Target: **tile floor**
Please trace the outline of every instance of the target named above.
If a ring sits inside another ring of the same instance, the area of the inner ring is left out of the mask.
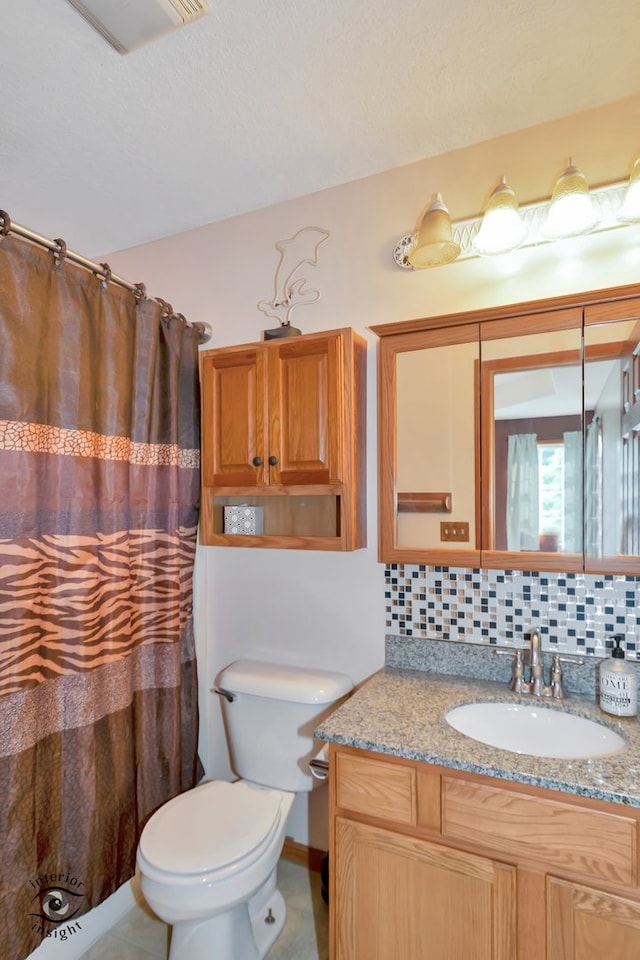
[[[287,904],[287,921],[284,929],[269,955],[269,960],[328,960],[328,910],[321,897],[320,886],[320,874],[308,871],[304,866],[281,859],[278,870],[279,886]],[[168,928],[142,903],[131,910],[122,921],[86,952],[81,960],[166,960],[168,953]]]

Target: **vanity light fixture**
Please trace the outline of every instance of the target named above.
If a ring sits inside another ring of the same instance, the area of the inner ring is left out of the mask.
[[[545,235],[553,239],[559,239],[577,236],[590,232],[596,225],[599,218],[584,174],[573,164],[573,160],[569,157],[569,164],[555,183],[543,231]]]
[[[415,241],[408,255],[408,260],[411,266],[417,269],[449,263],[456,259],[460,253],[460,245],[453,241],[451,216],[443,201],[441,194],[437,193],[424,215]]]
[[[506,253],[521,246],[527,237],[527,228],[520,215],[515,194],[503,175],[499,183],[492,192],[487,203],[479,230],[472,243],[474,251],[483,256],[488,256]]]
[[[452,222],[441,195],[437,193],[422,219],[418,232],[401,236],[394,248],[394,260],[399,267],[410,270],[436,266],[481,256],[493,256],[528,247],[591,233],[640,224],[640,157],[634,163],[630,179],[590,189],[584,176],[571,160],[556,183],[551,199],[519,205],[514,193],[503,177],[490,195],[483,216]]]
[[[630,179],[622,204],[618,213],[618,219],[623,223],[631,223],[640,221],[640,157],[635,162]]]

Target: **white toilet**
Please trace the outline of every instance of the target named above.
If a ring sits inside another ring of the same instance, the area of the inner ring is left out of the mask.
[[[316,783],[309,771],[309,761],[320,746],[313,741],[313,729],[335,703],[354,686],[344,674],[279,665],[252,660],[238,660],[220,673],[218,691],[223,697],[223,709],[233,768],[241,779],[233,783],[225,781],[208,781],[164,804],[149,820],[142,833],[137,856],[143,895],[156,914],[173,927],[169,960],[262,960],[284,927],[286,908],[276,884],[276,868],[284,844],[286,823],[296,792],[309,792]]]

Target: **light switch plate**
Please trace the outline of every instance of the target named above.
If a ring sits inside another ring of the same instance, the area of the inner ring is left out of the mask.
[[[445,521],[440,523],[440,539],[444,542],[469,542],[469,522],[463,522]]]

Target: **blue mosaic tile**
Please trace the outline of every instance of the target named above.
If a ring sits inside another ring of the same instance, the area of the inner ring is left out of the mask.
[[[400,636],[411,636],[413,641],[436,637],[481,644],[518,645],[533,626],[541,630],[545,644],[561,648],[563,652],[591,653],[603,657],[614,632],[624,632],[626,650],[635,658],[640,639],[640,577],[631,576],[536,573],[506,570],[502,571],[392,564],[385,569],[385,593],[387,624],[398,630]]]

